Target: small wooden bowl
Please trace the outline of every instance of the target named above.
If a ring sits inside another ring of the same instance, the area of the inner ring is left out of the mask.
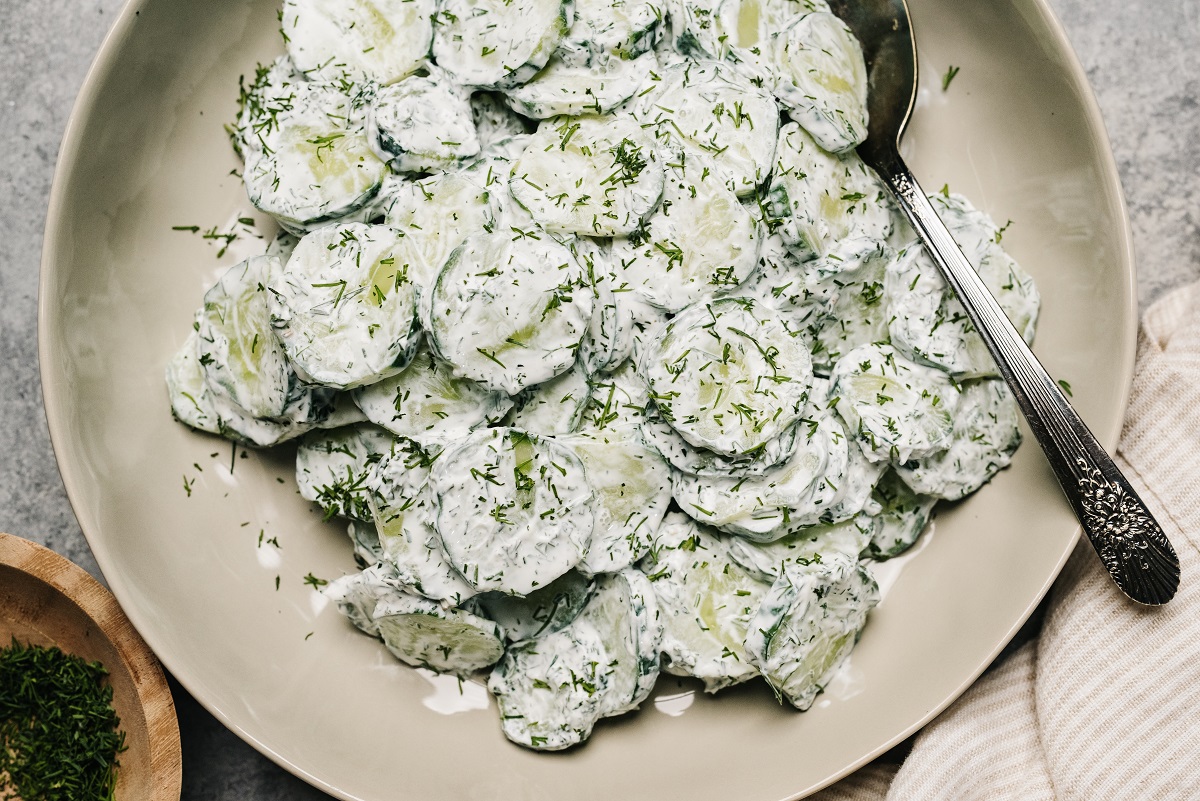
[[[116,788],[116,801],[179,801],[182,771],[180,737],[174,705],[162,668],[109,591],[78,566],[50,550],[22,538],[0,533],[0,645],[7,646],[15,636],[19,642],[44,646],[56,646],[89,661],[100,661],[109,672],[114,704],[128,749],[120,754]]]

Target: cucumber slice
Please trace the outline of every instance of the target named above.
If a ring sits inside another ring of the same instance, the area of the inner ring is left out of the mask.
[[[665,633],[652,583],[639,571],[627,569],[620,572],[598,577],[593,594],[571,628],[578,629],[589,625],[599,632],[608,661],[599,668],[606,674],[606,688],[602,695],[599,713],[604,717],[619,715],[636,709],[648,696],[657,680],[660,670],[660,647]]]
[[[504,632],[493,622],[459,609],[448,609],[433,601],[413,595],[395,594],[380,600],[374,611],[374,621],[385,646],[400,661],[416,667],[423,667],[441,673],[449,673],[464,677],[494,665],[504,654]]]
[[[652,536],[662,522],[670,502],[670,471],[658,455],[643,443],[634,429],[616,431],[584,433],[556,437],[556,441],[572,450],[582,463],[589,482],[595,493],[595,519],[589,546],[578,568],[582,574],[614,573],[630,567],[648,551]]]
[[[964,385],[954,422],[953,435],[948,448],[943,452],[897,462],[897,472],[907,485],[918,493],[953,500],[963,498],[983,486],[1000,470],[1008,466],[1022,438],[1019,428],[1020,410],[1003,380],[981,379]]]
[[[961,304],[919,241],[911,241],[898,259],[889,266],[885,285],[892,312],[889,328],[893,344],[912,360],[938,367],[962,379],[997,376],[996,365]],[[970,261],[1027,344],[1033,341],[1040,304],[1040,297],[1032,278],[998,245],[1003,232],[986,215],[974,209],[966,199],[958,195],[945,196],[940,194],[930,198]]]
[[[378,531],[373,524],[362,521],[350,520],[347,526],[347,533],[352,545],[355,563],[364,568],[378,564],[383,558],[383,550],[379,538]]]
[[[400,440],[389,453],[384,455],[369,472],[365,483],[367,504],[378,534],[384,557],[406,588],[432,600],[446,601],[456,606],[476,592],[451,565],[444,552],[442,540],[435,526],[436,517],[435,500],[429,488],[430,469],[440,453],[436,448],[424,448],[410,440]]]
[[[590,387],[586,373],[578,365],[546,382],[526,389],[516,400],[516,405],[503,421],[504,425],[517,428],[538,435],[566,434],[577,429],[585,407],[589,399]]]
[[[557,55],[567,64],[578,66],[604,66],[619,61],[635,60],[652,49],[657,40],[664,14],[662,5],[645,0],[575,0],[573,23],[558,48]]]
[[[760,580],[771,584],[780,577],[788,565],[807,566],[821,563],[837,555],[856,561],[882,529],[880,518],[860,515],[836,524],[822,524],[800,529],[780,539],[767,543],[755,542],[735,537],[728,542],[730,559]]]
[[[824,256],[834,250],[838,243],[853,238],[884,240],[893,232],[897,215],[889,195],[879,178],[855,153],[832,154],[823,149],[808,132],[794,123],[789,123],[780,128],[773,176],[763,205],[770,227],[779,234],[791,251],[802,260]]]
[[[365,79],[383,84],[393,83],[414,73],[426,60],[432,41],[432,17],[435,10],[435,0],[284,0],[280,17],[281,29],[288,52],[297,67],[309,77],[334,80],[344,75],[354,80]]]
[[[686,61],[667,69],[652,91],[638,99],[636,116],[662,141],[677,143],[690,151],[701,151],[710,157],[721,180],[739,197],[750,195],[766,180],[772,168],[779,124],[779,110],[770,93],[755,86],[727,62],[707,61]]]
[[[686,59],[724,59],[727,51],[716,28],[716,17],[719,0],[667,0],[667,10],[670,23],[670,35],[664,38],[664,42],[670,45],[677,60],[681,62]]]
[[[473,429],[500,421],[512,406],[512,400],[505,394],[491,391],[470,380],[454,376],[451,366],[434,356],[424,344],[409,364],[401,373],[374,384],[353,391],[354,401],[370,421],[401,437],[408,437],[424,444],[433,444],[448,438],[461,437]]]
[[[582,560],[594,524],[593,495],[582,464],[572,451],[548,438],[538,438],[514,429],[499,428],[476,431],[459,445],[443,453],[431,472],[430,487],[437,498],[437,525],[449,560],[476,590],[525,595],[557,578]]]
[[[514,395],[526,387],[546,382],[571,367],[592,311],[593,297],[570,250],[543,233],[521,229],[504,230],[498,226],[494,232],[470,236],[450,257],[438,277],[433,294],[430,330],[433,352],[453,365],[457,374],[476,381],[493,390]]]
[[[837,555],[813,565],[788,565],[763,598],[750,625],[745,645],[749,660],[759,668],[781,702],[785,698],[799,710],[807,710],[852,650],[866,622],[866,616],[880,599],[878,584],[853,558]]]
[[[694,676],[704,682],[706,691],[712,693],[753,678],[759,673],[750,663],[743,645],[751,618],[769,585],[752,576],[731,560],[724,541],[681,514],[670,514],[656,535],[653,547],[641,566],[652,584],[665,630],[661,650],[666,659],[662,669],[673,675]]]
[[[510,167],[506,159],[482,158],[461,169],[402,184],[394,193],[386,212],[386,222],[410,240],[414,257],[410,278],[421,290],[423,302],[430,297],[438,274],[452,252],[470,235],[492,230],[502,211],[506,195],[504,184]]]
[[[811,359],[805,341],[789,332],[775,313],[747,298],[729,298],[691,307],[668,323],[644,356],[643,371],[658,412],[691,444],[728,456],[743,456],[761,448],[800,420],[812,381]]]
[[[870,461],[889,461],[898,464],[944,451],[952,444],[953,416],[958,408],[960,392],[941,371],[913,363],[887,345],[865,345],[850,351],[837,362],[831,375],[833,397],[841,396],[836,409]]]
[[[916,494],[908,487],[894,470],[889,470],[875,488],[874,497],[881,507],[881,511],[875,519],[878,524],[863,555],[880,562],[904,553],[913,546],[926,527],[937,499],[933,497]]]
[[[612,261],[610,246],[597,244],[590,238],[582,237],[577,240],[576,254],[595,291],[596,298],[588,331],[581,342],[578,355],[579,363],[591,374],[615,368],[631,357],[637,332],[634,308],[636,304],[633,293],[619,275]]]
[[[795,451],[784,463],[760,476],[732,477],[706,477],[677,472],[672,475],[672,492],[678,507],[701,523],[760,542],[777,540],[801,528],[815,525],[836,499],[838,488],[843,482],[847,465],[847,437],[841,425],[832,415],[824,414],[801,425]]]
[[[515,113],[507,106],[505,96],[499,93],[477,92],[470,97],[470,105],[473,119],[481,146],[486,149],[501,140],[530,134],[537,128],[533,122]]]
[[[606,236],[632,232],[658,204],[663,192],[664,174],[654,141],[632,118],[625,116],[607,117],[585,116],[552,118],[543,122],[526,149],[514,164],[509,184],[512,195],[542,227],[550,231]]]
[[[608,678],[603,666],[609,661],[600,633],[592,626],[570,627],[511,645],[490,675],[488,686],[497,699],[504,735],[513,742],[532,749],[548,751],[562,750],[585,740],[602,714],[602,705],[607,689]]]
[[[306,437],[297,450],[296,459],[296,481],[302,498],[319,504],[327,519],[337,515],[363,521],[372,521],[367,481],[372,467],[393,449],[396,440],[387,431],[364,424],[331,431],[313,432]]]
[[[717,6],[713,20],[713,28],[716,38],[729,52],[732,58],[753,65],[770,46],[772,36],[785,28],[799,17],[814,12],[830,12],[829,6],[822,0],[722,0]]]
[[[715,453],[710,450],[693,446],[676,432],[654,408],[650,407],[647,411],[640,430],[646,442],[663,456],[664,460],[677,470],[687,474],[699,476],[734,477],[761,476],[790,457],[796,447],[798,430],[796,426],[789,428],[754,452],[743,456],[730,457]]]
[[[451,169],[467,159],[478,155],[481,149],[469,103],[469,93],[455,85],[444,71],[432,69],[427,76],[412,76],[390,86],[380,88],[375,94],[368,119],[368,136],[380,149],[382,157],[389,161],[396,172],[425,172]]]
[[[290,385],[295,379],[283,347],[271,328],[267,285],[284,270],[283,263],[276,257],[260,256],[249,259],[230,268],[204,296],[204,303],[196,318],[199,341],[199,357],[211,390],[224,396],[253,417],[281,417],[287,403]]]
[[[321,392],[301,389],[297,405],[286,409],[283,419],[255,418],[227,399],[214,393],[209,393],[209,400],[219,420],[220,436],[254,448],[268,448],[299,437],[317,427],[317,420],[333,405],[330,401],[327,406]]]
[[[873,491],[889,466],[887,461],[873,461],[863,452],[860,440],[851,437],[847,444],[847,464],[835,489],[834,502],[821,514],[821,521],[825,523],[839,523],[853,518],[861,513],[873,515],[880,513],[880,508],[873,496]]]
[[[813,354],[814,370],[827,375],[841,356],[860,346],[888,341],[889,322],[893,314],[885,289],[885,274],[895,255],[885,243],[869,239],[850,239],[841,243],[825,257],[806,264],[805,284],[812,298],[818,299],[823,311],[817,323],[810,328],[814,335]]]
[[[331,582],[320,591],[333,601],[338,609],[352,624],[363,632],[374,637],[380,637],[378,621],[374,617],[376,607],[385,600],[406,595],[404,589],[389,565],[381,563],[367,568],[360,572],[344,575]]]
[[[510,643],[544,636],[564,629],[576,619],[593,594],[594,583],[575,570],[569,570],[560,577],[524,597],[515,597],[499,593],[487,593],[476,597],[473,602],[479,606],[483,615],[497,622],[504,630]]]
[[[298,375],[312,382],[343,389],[366,385],[400,372],[412,357],[421,338],[417,318],[417,290],[408,273],[417,260],[407,239],[390,227],[352,223],[325,227],[306,236],[297,247],[283,272],[270,283],[272,323]]]
[[[627,359],[612,371],[596,375],[592,378],[589,399],[581,417],[579,431],[585,433],[600,433],[638,429],[645,420],[645,411],[649,398],[644,384],[637,374],[632,361]]]
[[[612,258],[619,267],[621,278],[645,302],[666,312],[678,312],[688,305],[738,287],[757,267],[763,232],[754,218],[719,176],[712,161],[703,155],[692,153],[669,165],[660,209],[646,220],[643,226],[626,237],[614,238],[612,245]]]
[[[284,264],[289,259],[300,239],[293,234],[285,230],[280,230],[267,246],[264,255],[278,257]]]
[[[199,360],[199,336],[192,330],[182,346],[167,364],[165,376],[172,413],[177,420],[194,429],[219,435],[222,431],[221,422],[205,381],[205,371]]]
[[[862,49],[857,39],[841,19],[828,12],[814,12],[801,17],[775,36],[764,56],[771,71],[773,90],[791,118],[802,126],[823,149],[836,153],[849,151],[865,140],[867,133],[867,75]]]
[[[528,117],[543,119],[559,115],[608,114],[634,95],[658,67],[654,52],[647,52],[632,61],[614,57],[602,66],[595,66],[571,64],[555,56],[529,82],[507,91],[507,101],[513,110]]]
[[[245,161],[243,176],[249,200],[257,208],[275,218],[284,229],[299,235],[335,220],[366,219],[376,213],[371,203],[379,193],[388,168],[372,151],[362,121],[360,103],[330,84],[300,81],[281,87],[253,88],[242,115],[247,145],[242,151]]]
[[[506,89],[526,82],[544,67],[573,21],[573,0],[442,0],[435,21],[433,52],[437,65],[450,72],[460,85],[487,89]]]

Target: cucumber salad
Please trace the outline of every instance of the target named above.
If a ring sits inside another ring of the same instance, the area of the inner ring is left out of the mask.
[[[242,83],[239,116],[230,129],[250,203],[282,229],[262,254],[232,267],[205,295],[187,340],[165,371],[174,416],[190,427],[262,449],[297,438],[296,477],[301,496],[344,521],[360,569],[324,588],[348,620],[407,664],[487,682],[507,738],[530,749],[556,750],[583,742],[599,720],[638,708],[662,672],[699,679],[709,693],[762,677],[780,700],[807,710],[851,652],[881,594],[871,568],[914,544],[939,499],[963,499],[1007,466],[1020,441],[1017,408],[977,332],[875,175],[854,152],[866,134],[866,76],[860,44],[821,0],[284,0],[279,18],[286,54]],[[948,189],[931,199],[1017,329],[1032,341],[1040,302],[1033,281],[1000,246],[1002,228]]]

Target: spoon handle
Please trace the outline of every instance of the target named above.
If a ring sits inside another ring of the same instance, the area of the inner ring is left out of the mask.
[[[879,166],[879,173],[892,190],[947,282],[952,286],[991,353],[1020,406],[1066,496],[1097,553],[1119,588],[1136,602],[1151,605],[1164,604],[1173,597],[1179,584],[1180,570],[1177,554],[1154,517],[1015,329],[950,234],[907,166],[897,154]]]

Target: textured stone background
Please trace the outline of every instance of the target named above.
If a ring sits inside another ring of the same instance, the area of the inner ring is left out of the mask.
[[[0,429],[0,528],[44,543],[98,575],[98,570],[69,506],[55,467],[41,404],[36,347],[36,307],[39,255],[49,190],[61,134],[88,65],[120,7],[120,0],[0,0],[0,140],[10,143],[0,165]],[[1200,4],[1191,0],[1051,0],[1090,78],[1105,117],[1130,208],[1139,262],[1139,289],[1143,308],[1166,290],[1200,278],[1200,16]],[[184,800],[324,799],[324,795],[283,771],[229,733],[175,684],[184,748]]]

